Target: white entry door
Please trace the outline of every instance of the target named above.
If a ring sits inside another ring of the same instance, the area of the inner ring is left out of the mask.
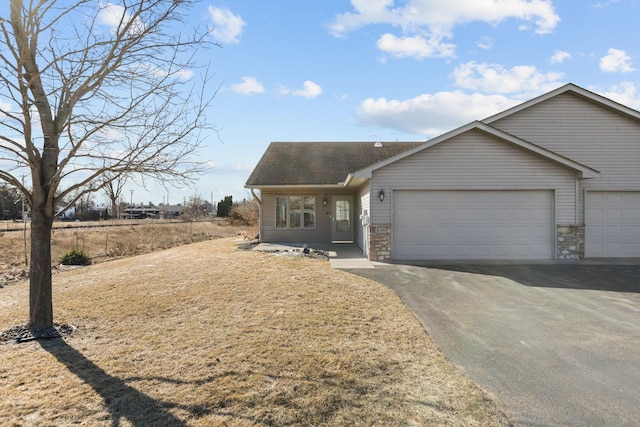
[[[354,229],[353,222],[353,198],[349,196],[334,196],[332,206],[332,242],[353,242]]]

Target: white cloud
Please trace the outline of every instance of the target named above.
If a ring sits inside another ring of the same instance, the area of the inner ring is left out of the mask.
[[[385,23],[399,24],[397,14],[388,8],[393,6],[394,0],[352,0],[351,3],[357,13],[348,12],[336,15],[333,23],[329,24],[329,32],[336,37],[340,37],[348,32],[370,24]]]
[[[435,50],[452,57],[454,45],[442,44],[442,38],[451,38],[453,29],[458,25],[473,22],[486,22],[494,26],[508,19],[516,19],[535,26],[535,33],[544,34],[552,32],[560,21],[550,0],[407,0],[403,6],[395,7],[394,0],[351,0],[354,11],[336,15],[328,27],[329,33],[339,38],[351,31],[373,24],[384,24],[400,27],[403,33],[403,37],[386,34],[378,41],[378,46],[386,46],[394,52],[401,53],[393,56],[421,58],[432,55],[425,55],[429,48],[442,45],[447,47]],[[382,42],[395,42],[391,48]]]
[[[409,37],[397,37],[394,35],[387,33],[380,37],[377,43],[377,47],[381,50],[395,57],[401,58],[406,57],[411,57],[417,59],[421,59],[431,57],[448,57],[453,55],[455,50],[455,45],[442,42],[442,37],[432,36],[428,40],[421,36]]]
[[[556,50],[553,54],[550,59],[551,64],[560,64],[567,60],[571,59],[572,57],[570,53],[565,51],[560,50]]]
[[[598,88],[590,88],[596,93],[629,107],[636,109],[640,109],[640,91],[636,84],[631,82],[622,82],[607,89],[602,90]]]
[[[299,96],[310,99],[319,96],[322,92],[322,88],[317,84],[312,81],[308,80],[304,82],[303,89],[295,90],[296,91],[283,90],[282,94],[287,94],[289,93],[296,96]]]
[[[214,27],[211,31],[212,36],[217,40],[223,43],[239,43],[239,37],[241,34],[246,23],[241,17],[232,13],[229,9],[210,6],[208,8],[209,15],[214,26]]]
[[[435,136],[472,121],[482,119],[496,113],[513,106],[521,101],[500,95],[468,94],[461,91],[441,92],[431,94],[423,94],[411,99],[401,100],[389,100],[385,98],[367,99],[360,104],[356,113],[359,122],[364,125],[395,129],[403,132],[420,134],[429,137]]]
[[[236,93],[246,95],[264,93],[265,89],[262,83],[258,81],[253,77],[242,77],[242,83],[232,84],[231,89]]]
[[[11,103],[0,100],[0,110],[7,112],[11,112],[12,108],[12,107]]]
[[[394,0],[352,0],[351,3],[355,11],[336,15],[333,22],[329,26],[329,31],[336,36],[341,36],[348,32],[370,24],[384,24],[399,25],[406,29],[412,27],[433,27],[450,29],[457,25],[470,22],[481,21],[492,24],[496,24],[512,18],[535,23],[537,32],[542,34],[552,32],[560,20],[550,0],[475,0],[471,2],[467,0],[409,0],[404,7],[394,7]]]
[[[545,92],[556,88],[562,84],[563,73],[555,72],[542,72],[534,66],[516,66],[510,69],[498,64],[479,64],[472,61],[458,65],[452,75],[457,87],[483,92],[505,94],[520,94],[520,97]]]
[[[230,163],[216,164],[212,162],[208,162],[208,166],[210,169],[210,173],[216,175],[222,175],[226,176],[231,175],[249,175],[256,165],[238,164]]]
[[[611,1],[602,2],[598,2],[593,5],[594,8],[605,8],[610,6],[611,4],[616,3],[620,0],[609,0]]]
[[[635,70],[631,64],[631,59],[624,50],[614,49],[616,48],[610,48],[606,56],[602,57],[599,64],[600,68],[603,72],[631,72]]]
[[[111,3],[105,3],[99,5],[99,11],[97,17],[97,23],[110,27],[112,31],[114,31],[121,26],[129,23],[132,18],[131,14],[127,13],[125,8],[123,6]],[[144,30],[145,26],[143,22],[136,18],[131,24],[129,33],[137,33]]]
[[[477,47],[478,47],[485,50],[489,50],[493,48],[493,40],[492,38],[488,36],[484,36],[476,43]]]

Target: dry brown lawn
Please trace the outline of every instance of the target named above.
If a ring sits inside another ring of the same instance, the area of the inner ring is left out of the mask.
[[[3,425],[49,426],[72,425],[109,426],[242,426],[265,425],[415,426],[436,425],[465,426],[510,425],[502,411],[441,354],[419,323],[392,291],[378,283],[331,268],[328,262],[305,258],[288,258],[237,249],[237,239],[218,239],[66,271],[54,276],[54,308],[56,321],[77,325],[77,332],[62,339],[0,345],[0,419]],[[0,288],[0,331],[27,320],[28,284],[23,281]]]
[[[186,244],[223,237],[235,236],[241,234],[250,234],[251,227],[241,226],[230,226],[224,221],[183,222],[174,220],[110,220],[99,222],[55,222],[51,240],[52,250],[52,265],[56,265],[64,253],[72,249],[82,249],[92,258],[94,263],[152,252]],[[7,278],[26,277],[28,269],[24,258],[28,261],[30,249],[29,221],[26,225],[26,230],[22,228],[25,224],[5,221],[0,223],[0,250],[0,288],[7,283]]]

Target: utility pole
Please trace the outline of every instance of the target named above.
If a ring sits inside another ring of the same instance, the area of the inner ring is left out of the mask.
[[[29,265],[27,253],[27,228],[25,214],[25,196],[23,192],[21,199],[22,203],[21,204],[21,214],[23,225],[23,238],[24,248],[25,266]],[[21,176],[22,180],[22,185],[24,188],[24,180],[26,175],[24,174]]]
[[[132,188],[130,191],[130,219],[133,219],[133,194],[134,190]]]
[[[21,201],[21,214],[22,222],[26,224],[26,220],[24,212],[25,204],[25,198],[24,194],[22,194]],[[26,176],[24,173],[21,177],[23,188],[24,186],[24,180]]]

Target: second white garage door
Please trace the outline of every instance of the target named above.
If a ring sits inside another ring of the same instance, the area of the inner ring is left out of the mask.
[[[553,191],[423,191],[395,190],[394,194],[393,231],[393,258],[399,260],[486,259],[506,260],[517,259],[552,259],[554,255],[553,247],[554,201]]]
[[[586,199],[585,220],[586,224],[585,237],[585,257],[640,257],[640,192],[587,192]]]

